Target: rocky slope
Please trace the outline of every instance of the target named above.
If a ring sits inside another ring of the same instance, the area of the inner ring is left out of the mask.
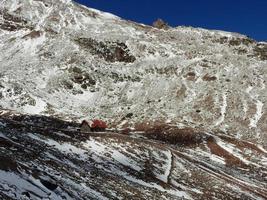
[[[266,198],[266,174],[267,120],[266,105],[267,43],[257,42],[240,34],[186,27],[166,28],[160,29],[124,20],[110,14],[87,8],[68,0],[11,0],[0,0],[0,108],[14,110],[21,115],[9,113],[1,116],[0,149],[4,161],[0,165],[0,181],[3,185],[0,194],[4,198],[34,198],[75,198],[79,199],[106,198],[117,199],[139,194],[136,198],[196,199],[234,197],[251,199]],[[66,121],[80,122],[83,118],[101,118],[107,121],[110,126],[123,132],[88,135],[76,131],[77,124]],[[48,175],[57,185],[56,192],[49,192],[42,183],[42,177]],[[42,149],[43,153],[27,159],[28,152],[36,153],[36,149]],[[8,175],[21,179],[20,183],[9,182]],[[65,124],[57,130],[46,128],[58,125]],[[101,188],[103,179],[107,180],[105,190]],[[40,166],[37,175],[33,172],[36,166]],[[49,117],[33,116],[27,114],[37,114]],[[22,146],[28,147],[21,152]],[[63,164],[59,158],[65,158]],[[69,166],[63,170],[62,165]],[[21,123],[17,128],[14,124]]]
[[[78,131],[78,124],[59,120],[51,117],[21,115],[6,110],[1,112],[0,125],[0,195],[1,199],[133,199],[266,199],[267,195],[266,185],[267,168],[266,170],[267,153],[263,148],[254,144],[227,136],[221,133],[214,133],[196,132],[189,129],[179,129],[174,126],[158,126],[143,132],[132,131],[126,134],[121,132],[91,133],[82,133]]]

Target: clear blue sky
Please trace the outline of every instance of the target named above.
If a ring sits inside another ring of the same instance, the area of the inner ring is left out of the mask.
[[[74,0],[89,7],[112,13],[123,18],[142,23],[151,25],[154,20],[158,18],[161,18],[172,26],[184,25],[187,26],[200,27],[210,29],[215,29],[241,33],[259,41],[267,41],[267,0]]]

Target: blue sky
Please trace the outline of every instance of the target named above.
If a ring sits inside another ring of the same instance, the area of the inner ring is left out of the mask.
[[[260,41],[267,41],[267,0],[255,0],[251,1],[247,0],[171,0],[74,0],[76,1],[93,8],[112,13],[126,19],[151,25],[157,18],[161,18],[173,26],[183,25],[187,26],[200,27],[210,29],[215,29],[241,33]]]

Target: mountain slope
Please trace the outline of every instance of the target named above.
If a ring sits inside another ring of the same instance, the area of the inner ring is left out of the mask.
[[[267,120],[266,105],[267,43],[257,42],[243,35],[220,31],[188,27],[160,29],[124,20],[116,16],[85,7],[71,1],[63,0],[56,1],[48,0],[1,0],[0,5],[0,112],[0,143],[1,157],[0,170],[0,197],[8,199],[24,198],[79,199],[124,199],[133,196],[140,199],[177,199],[181,198],[190,199],[233,199],[237,198],[254,199],[266,198],[266,178]],[[107,122],[114,132],[98,133],[83,133],[78,130],[78,123],[83,119],[101,118]],[[15,178],[21,182],[12,182]]]
[[[266,137],[262,133],[266,131],[266,90],[265,86],[266,74],[266,44],[256,42],[244,36],[236,34],[183,27],[172,28],[166,31],[126,21],[112,15],[89,9],[68,1],[14,1],[1,1],[1,12],[3,16],[1,21],[1,56],[0,60],[1,68],[1,105],[5,108],[15,109],[26,113],[59,115],[78,119],[82,117],[102,117],[117,124],[129,113],[134,113],[131,122],[166,120],[232,132],[241,137],[248,136],[262,141]]]
[[[9,111],[1,112],[0,123],[0,153],[1,162],[0,167],[0,197],[8,196],[12,199],[40,199],[44,198],[55,199],[195,199],[263,199],[267,198],[266,181],[267,170],[266,166],[267,152],[259,146],[223,135],[216,136],[206,133],[194,133],[173,127],[164,127],[165,134],[161,133],[159,129],[142,133],[133,131],[129,134],[122,134],[118,132],[108,133],[82,133],[78,131],[78,124],[63,121],[49,117],[20,115]],[[175,139],[170,134],[175,132]],[[158,137],[154,138],[156,132]],[[159,137],[164,135],[164,139]]]

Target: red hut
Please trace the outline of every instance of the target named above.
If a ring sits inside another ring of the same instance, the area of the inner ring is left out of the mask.
[[[94,119],[92,122],[91,127],[91,131],[105,131],[107,127],[107,124],[103,121],[98,119]]]
[[[107,129],[107,125],[104,121],[97,119],[95,119],[92,121],[83,120],[80,126],[81,133],[82,132],[89,132],[94,131],[92,132],[96,131],[95,132],[101,131],[105,131],[106,127]]]

